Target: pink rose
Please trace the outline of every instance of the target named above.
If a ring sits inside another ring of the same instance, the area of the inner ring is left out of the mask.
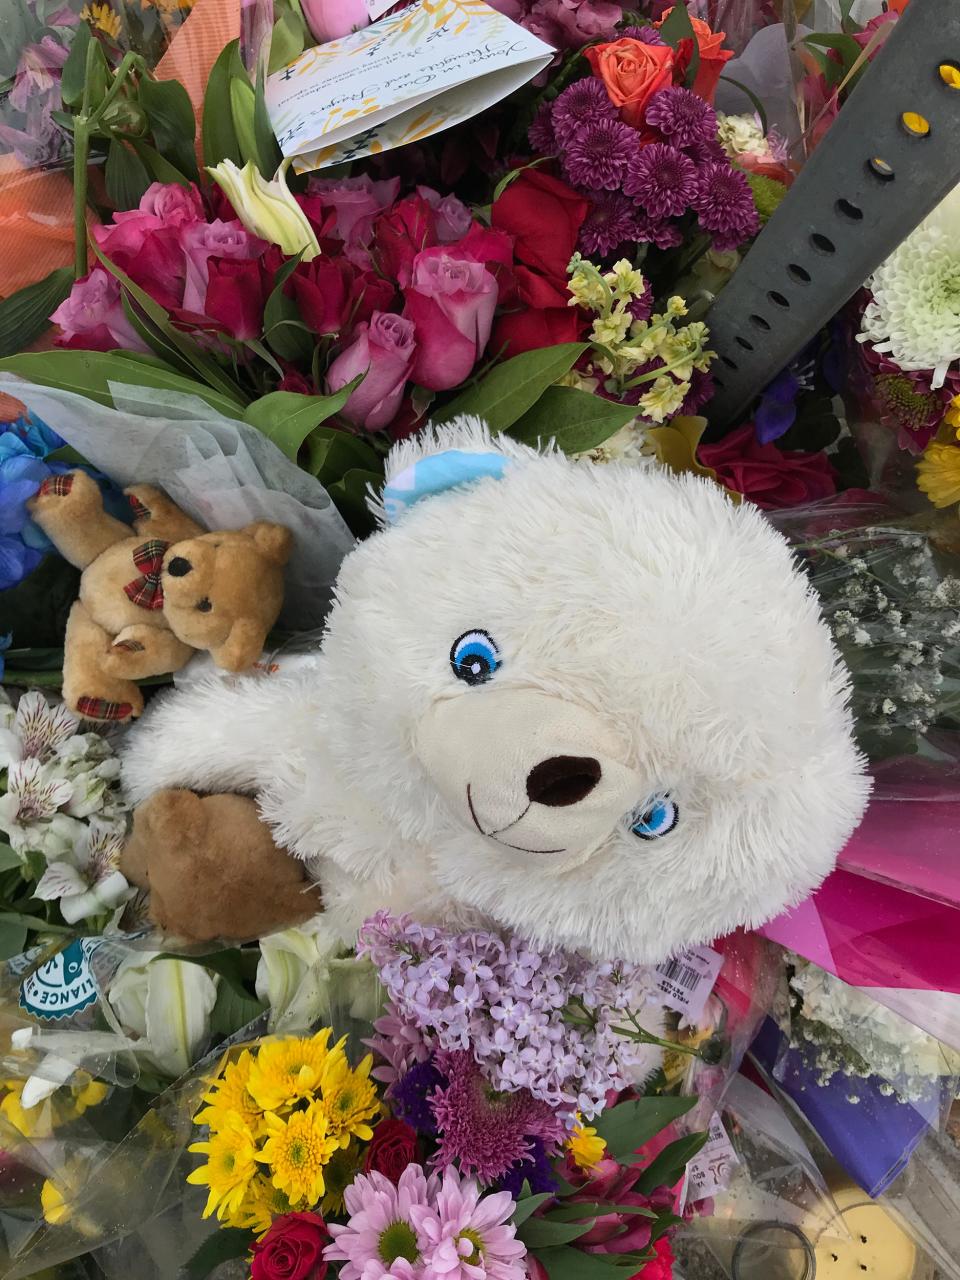
[[[472,215],[468,208],[457,196],[450,194],[443,196],[435,190],[426,186],[417,186],[417,192],[430,206],[434,210],[437,238],[440,244],[448,244],[459,240],[467,234],[473,224]]]
[[[365,378],[353,392],[341,412],[348,421],[369,430],[376,430],[388,425],[398,411],[412,366],[416,347],[414,323],[402,317],[376,311],[369,321],[358,325],[352,342],[332,363],[327,373],[326,388],[328,394],[335,392],[361,373]]]
[[[324,206],[330,206],[335,212],[334,234],[347,245],[368,245],[373,237],[373,226],[375,217],[394,203],[399,189],[399,178],[376,181],[364,175],[339,179],[311,179],[308,190],[310,196],[319,196]]]
[[[62,333],[57,345],[90,350],[106,351],[121,348],[144,352],[150,350],[132,327],[123,310],[119,282],[101,266],[96,266],[86,277],[74,283],[68,298],[52,313],[51,320],[61,328]]]
[[[189,223],[204,220],[205,215],[201,197],[198,188],[192,183],[188,189],[176,183],[157,183],[150,184],[139,203],[139,210],[158,218],[163,226],[170,227],[179,227]],[[115,223],[132,215],[119,212],[113,216]]]
[[[185,311],[203,316],[208,277],[208,260],[211,256],[241,260],[258,258],[267,247],[266,242],[250,234],[239,221],[224,222],[218,219],[210,223],[202,222],[187,224],[180,229],[179,242],[185,258],[186,276],[182,306]]]
[[[370,19],[365,0],[302,0],[302,11],[311,31],[318,43],[324,43],[342,38],[354,31],[369,25]]]
[[[418,348],[413,371],[413,381],[431,390],[445,390],[460,384],[469,374],[488,343],[499,293],[496,279],[481,263],[456,256],[443,247],[424,250],[413,261],[411,286],[404,291],[404,315],[415,322]]]

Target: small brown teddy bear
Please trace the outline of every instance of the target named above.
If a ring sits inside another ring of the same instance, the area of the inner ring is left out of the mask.
[[[86,472],[79,470],[48,478],[28,504],[32,516],[66,560],[82,570],[79,599],[72,608],[66,628],[62,696],[70,709],[89,720],[119,722],[141,715],[144,699],[135,681],[181,669],[197,650],[208,650],[218,666],[230,671],[241,671],[255,662],[280,611],[283,594],[283,569],[292,548],[292,535],[280,525],[259,521],[237,531],[207,533],[155,487],[140,484],[125,490],[135,514],[133,529],[105,512],[99,487]]]
[[[255,803],[250,797],[228,794],[201,797],[187,790],[159,791],[135,810],[132,830],[121,859],[121,871],[131,883],[150,891],[149,918],[169,937],[191,942],[209,942],[221,936],[242,941],[301,923],[323,909],[318,887],[305,879],[302,864],[274,843],[268,828],[259,820]]]

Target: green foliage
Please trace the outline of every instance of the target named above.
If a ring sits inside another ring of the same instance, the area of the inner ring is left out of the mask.
[[[108,197],[117,209],[132,209],[137,207],[141,198],[154,179],[137,152],[115,137],[109,142],[105,172],[105,184]]]
[[[308,435],[319,425],[343,408],[350,395],[361,380],[361,375],[335,393],[325,396],[282,391],[272,392],[248,405],[244,414],[245,421],[259,430],[276,444],[291,461],[296,461],[300,449]]]
[[[176,80],[158,81],[148,76],[142,76],[139,83],[139,100],[147,115],[149,126],[156,150],[181,173],[189,179],[196,180],[198,175],[194,145],[196,128],[192,105],[184,87]]]
[[[208,81],[203,104],[201,138],[204,165],[212,167],[229,158],[240,167],[244,163],[231,109],[226,109],[226,104],[230,102],[230,83],[232,79],[247,77],[239,52],[239,40],[235,40],[224,48],[214,64]]]
[[[629,1160],[630,1156],[668,1125],[690,1110],[696,1103],[695,1097],[661,1097],[651,1096],[623,1102],[604,1111],[593,1124],[598,1134],[605,1141],[610,1155],[617,1160]]]
[[[493,432],[506,431],[534,406],[546,390],[567,373],[587,347],[586,343],[569,343],[522,353],[495,366],[480,380],[460,393],[454,400],[432,415],[433,423],[441,423],[461,414],[477,415],[487,422]]]
[[[691,57],[684,82],[685,87],[690,88],[694,84],[700,63],[699,44],[686,5],[676,4],[670,11],[668,16],[660,26],[660,35],[665,42],[676,50],[682,40],[690,40],[692,45]]]
[[[579,389],[561,386],[549,386],[531,408],[509,430],[510,437],[532,446],[554,439],[558,447],[568,455],[585,452],[598,446],[636,417],[637,407],[618,403]]]
[[[186,1280],[206,1280],[224,1263],[243,1257],[249,1250],[254,1240],[253,1234],[247,1230],[222,1226],[208,1237],[185,1265]]]
[[[73,271],[66,266],[55,270],[41,280],[18,291],[0,302],[0,357],[11,355],[30,343],[49,326],[51,313],[65,300],[73,284]]]

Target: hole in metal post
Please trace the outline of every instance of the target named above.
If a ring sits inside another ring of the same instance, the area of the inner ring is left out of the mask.
[[[900,117],[901,124],[905,132],[909,135],[916,138],[924,138],[930,134],[931,128],[929,121],[921,114],[916,112],[903,112]]]
[[[746,350],[752,352],[754,349],[753,345],[746,339],[739,335],[738,335],[735,340],[737,344]]]
[[[784,309],[789,309],[790,305],[789,299],[781,293],[777,291],[769,291],[767,294],[768,299],[776,305]]]
[[[945,61],[939,65],[938,72],[941,79],[948,88],[955,89],[960,89],[960,64],[953,61]]]
[[[826,236],[820,233],[811,233],[810,241],[814,248],[819,252],[825,254],[831,254],[835,252],[835,246],[831,240]]]
[[[863,217],[863,212],[858,206],[843,198],[836,200],[835,206],[835,210],[839,216],[851,221],[860,221]]]
[[[751,314],[750,319],[751,323],[756,327],[767,332],[771,329],[771,325],[764,317],[757,314]]]
[[[734,360],[726,355],[722,355],[721,358],[722,363],[728,368],[734,371],[738,370],[738,366]]]
[[[787,266],[788,273],[794,281],[804,284],[809,284],[812,279],[808,271],[800,265],[794,263]]]
[[[882,181],[890,181],[894,179],[895,175],[893,168],[890,164],[880,157],[871,157],[867,163],[868,170],[876,177]]]

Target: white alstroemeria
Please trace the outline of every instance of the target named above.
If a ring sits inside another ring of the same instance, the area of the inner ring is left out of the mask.
[[[286,184],[284,163],[273,180],[267,181],[252,161],[248,161],[242,169],[228,158],[207,170],[224,191],[239,219],[250,232],[280,247],[285,255],[291,256],[301,253],[303,261],[308,262],[321,253],[317,238],[303,210]]]
[[[200,965],[170,958],[159,958],[160,953],[145,952],[136,955],[123,962],[109,990],[108,998],[124,1030],[138,1036],[137,1049],[164,1075],[175,1078],[187,1071],[205,1047],[210,1031],[210,1016],[216,1001],[217,981]]]
[[[13,716],[5,716],[0,724],[0,769],[14,762],[33,758],[45,763],[75,734],[79,724],[78,718],[61,703],[50,706],[40,691],[31,691],[22,695]]]
[[[72,924],[115,908],[127,893],[129,884],[118,868],[124,844],[122,833],[114,826],[95,819],[88,824],[69,857],[50,863],[35,890],[35,896],[43,901],[59,900],[60,911],[65,921]]]
[[[60,771],[71,780],[74,790],[73,797],[66,811],[76,817],[81,818],[97,813],[107,816],[114,816],[118,809],[119,798],[114,787],[120,773],[120,760],[112,756],[98,763],[86,762],[80,767],[72,768],[68,766]]]
[[[35,825],[50,819],[72,801],[74,794],[74,784],[62,776],[50,765],[32,757],[10,763],[7,778],[7,793],[0,797],[0,828],[7,833],[13,845],[14,837],[25,838]]]
[[[26,827],[20,827],[8,833],[8,840],[15,852],[21,855],[31,852],[41,854],[46,862],[50,863],[69,855],[83,837],[86,828],[84,822],[58,811],[49,821],[37,823]]]

